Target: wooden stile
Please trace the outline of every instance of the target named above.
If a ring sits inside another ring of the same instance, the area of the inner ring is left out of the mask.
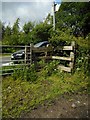
[[[74,61],[75,57],[73,56],[75,56],[74,51],[75,53],[75,43],[76,42],[72,41],[71,46],[61,46],[54,48],[51,46],[49,46],[41,48],[36,48],[32,46],[34,45],[30,44],[30,49],[29,47],[27,48],[26,47],[28,46],[25,46],[25,51],[26,51],[25,54],[25,63],[26,63],[27,59],[29,62],[27,62],[28,63],[32,64],[33,54],[34,53],[45,53],[45,56],[40,56],[42,57],[38,56],[36,59],[35,57],[37,56],[34,56],[35,61],[37,59],[45,59],[43,60],[48,59],[54,59],[58,60],[71,61],[69,63],[69,67],[66,67],[62,65],[59,65],[58,68],[59,69],[62,71],[64,71],[71,72],[74,66]],[[56,50],[60,50],[59,51],[61,50],[66,51],[70,51],[70,56],[69,57],[59,56],[55,56],[49,55],[48,57],[48,52],[51,52]],[[28,51],[26,50],[28,49],[30,50]]]

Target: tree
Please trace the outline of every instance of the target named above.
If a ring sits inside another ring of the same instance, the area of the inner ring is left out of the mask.
[[[8,26],[5,28],[5,35],[6,37],[10,36],[12,32],[11,33],[11,28],[12,27]]]
[[[53,19],[51,15],[49,13],[44,22],[45,23],[50,24],[54,23],[53,22],[52,23]]]
[[[26,23],[25,23],[23,27],[23,31],[24,29],[25,34],[27,34],[32,31],[32,30],[34,27],[34,23],[30,22]]]
[[[11,28],[8,24],[6,27],[3,25],[2,26],[2,43],[5,44],[10,44],[12,32]]]
[[[18,17],[14,24],[12,29],[12,33],[15,34],[19,34],[19,29],[20,31],[19,25],[19,21],[20,19]]]
[[[41,23],[37,25],[36,26],[32,32],[32,37],[34,41],[34,43],[41,41],[44,41],[49,39],[50,35],[50,31],[52,27],[52,25],[45,23]]]
[[[20,19],[18,17],[14,24],[12,28],[12,32],[10,44],[17,45],[15,44],[20,44],[19,41],[20,34],[19,21]]]
[[[0,41],[2,38],[2,24],[0,20]]]
[[[66,29],[70,28],[73,35],[74,34],[76,36],[83,36],[85,37],[90,31],[89,26],[90,28],[90,2],[65,2],[67,3],[63,2],[61,5],[59,10],[56,14],[56,28],[59,28],[61,31],[63,28]]]
[[[5,27],[3,23],[2,25],[2,41],[4,39],[5,33]]]

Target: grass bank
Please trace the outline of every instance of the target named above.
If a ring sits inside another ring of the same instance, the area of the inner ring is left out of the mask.
[[[40,75],[41,73],[38,74],[39,77],[38,77],[37,81],[33,82],[22,80],[21,81],[19,77],[19,79],[15,80],[11,77],[9,77],[3,78],[2,85],[2,95],[3,93],[2,101],[3,99],[2,104],[3,108],[2,111],[3,117],[9,118],[15,117],[13,118],[19,117],[23,112],[27,112],[34,108],[38,105],[40,104],[42,105],[47,101],[48,106],[52,100],[58,96],[62,95],[63,94],[68,93],[87,92],[88,78],[89,77],[85,75],[83,71],[79,71],[77,70],[74,74],[66,73],[65,73],[58,71],[58,72],[53,74],[50,76],[46,77],[46,78]]]
[[[29,110],[29,112],[33,109],[37,107],[39,105],[43,105],[46,101],[48,106],[52,100],[53,101],[57,96],[59,96],[68,93],[68,94],[81,93],[90,93],[90,89],[88,79],[89,74],[88,57],[88,49],[86,46],[84,45],[86,47],[79,46],[76,52],[77,56],[76,54],[75,72],[73,74],[64,72],[60,72],[59,70],[55,69],[58,62],[52,62],[47,65],[46,66],[42,60],[40,64],[45,67],[43,68],[39,72],[35,70],[34,66],[33,66],[28,69],[29,68],[25,68],[22,70],[15,70],[15,74],[14,72],[13,76],[5,77],[3,78],[2,83],[2,107],[2,112],[3,118],[16,118],[20,117],[21,114],[25,112],[26,114]]]

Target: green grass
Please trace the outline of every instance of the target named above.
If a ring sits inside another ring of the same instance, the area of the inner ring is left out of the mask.
[[[15,66],[15,65],[12,66],[4,66],[0,67],[0,74],[2,74],[12,72],[12,70],[17,69],[22,67],[19,65]],[[11,68],[11,72],[10,70]]]
[[[19,117],[22,112],[27,112],[34,108],[38,105],[41,104],[43,105],[46,100],[47,100],[48,103],[58,96],[59,96],[65,93],[85,92],[87,89],[88,81],[88,77],[81,71],[77,71],[73,74],[68,73],[64,73],[59,71],[55,74],[52,74],[52,75],[45,78],[42,76],[40,76],[41,74],[42,73],[38,73],[38,77],[37,81],[33,83],[33,82],[18,79],[17,80],[13,80],[12,77],[7,77],[3,79],[2,83],[2,90],[3,98],[2,96],[3,101],[2,102],[3,107],[2,114],[3,112],[3,117],[9,118],[10,117],[15,117],[13,118]]]
[[[0,54],[0,57],[6,57],[12,55],[7,53],[5,54]]]

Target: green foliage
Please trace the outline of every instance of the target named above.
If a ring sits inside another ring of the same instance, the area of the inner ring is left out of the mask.
[[[57,71],[57,65],[60,63],[57,61],[53,61],[55,60],[51,61],[51,62],[46,64],[44,61],[40,61],[39,64],[41,67],[42,65],[42,69],[38,72],[40,73],[36,72],[37,70],[37,69],[33,63],[30,67],[26,66],[19,66],[18,69],[15,69],[13,74],[12,75],[12,76],[14,80],[21,79],[19,80],[24,80],[28,81],[33,82],[37,81],[39,73],[40,75],[40,76],[46,79],[48,76],[52,76],[51,75],[56,73]]]
[[[46,79],[47,77],[52,75],[53,74],[57,72],[57,66],[59,63],[59,61],[56,61],[55,60],[51,61],[50,63],[48,63],[41,69],[40,74],[40,75]]]
[[[14,70],[14,72],[12,76],[14,80],[15,80],[19,79],[28,81],[33,82],[37,80],[37,72],[36,74],[35,66],[33,64],[29,67],[30,66],[21,66],[18,70]]]
[[[17,118],[15,117],[19,118],[22,113],[24,112],[26,113],[32,109],[37,107],[37,105],[45,103],[43,102],[47,100],[47,104],[48,103],[54,99],[58,96],[62,95],[66,93],[81,93],[85,92],[86,93],[88,82],[88,77],[82,72],[84,71],[77,71],[73,74],[72,75],[67,73],[62,73],[64,72],[57,71],[57,74],[51,74],[51,76],[48,76],[47,79],[43,78],[42,80],[42,74],[40,74],[37,80],[39,82],[31,82],[30,84],[30,81],[22,80],[19,76],[20,76],[17,72],[18,76],[17,81],[16,79],[15,81],[12,77],[7,77],[3,79],[2,84],[2,95],[3,93],[2,100],[2,107],[3,105],[2,112],[3,118]],[[24,72],[23,75],[24,77]],[[52,66],[51,64],[50,66]]]
[[[74,36],[70,35],[70,30],[69,29],[67,30],[63,29],[62,31],[58,29],[57,30],[52,32],[51,37],[50,39],[49,37],[49,41],[53,44],[51,45],[58,46],[56,45],[62,46],[67,44],[68,46],[71,42],[71,39],[72,41]]]
[[[49,13],[45,20],[45,23],[50,25],[51,23],[52,25],[53,19],[53,18]]]
[[[34,23],[30,22],[26,23],[25,23],[23,27],[23,31],[24,29],[25,34],[27,34],[32,31],[32,30],[34,27]]]
[[[19,28],[20,30],[19,25],[19,21],[20,19],[18,17],[14,24],[12,29],[12,33],[15,34],[19,34]]]
[[[0,20],[0,41],[1,41],[5,34],[5,29],[4,22],[3,24]]]
[[[72,34],[74,34],[76,36],[83,36],[85,37],[90,31],[89,26],[90,28],[90,20],[89,22],[90,16],[90,11],[89,13],[90,9],[90,3],[88,2],[62,2],[62,3],[59,10],[56,14],[56,28],[59,28],[61,31],[64,27],[65,28],[69,29],[68,28],[72,29]]]
[[[20,31],[19,24],[19,18],[18,18],[11,29],[10,25],[6,26],[7,27],[3,29],[5,30],[2,31],[3,36],[2,39],[2,43],[6,45],[15,45],[19,44],[19,29]]]
[[[2,36],[3,35],[2,37],[3,41],[2,39],[2,44],[6,44],[9,45],[11,40],[11,36],[12,32],[10,26],[8,26],[5,28],[4,27],[1,29],[4,29],[2,32]]]
[[[76,63],[75,64],[76,70],[81,71],[83,71],[87,76],[89,73],[89,62],[88,64],[89,56],[89,50],[83,47],[79,46],[77,50],[76,51]],[[82,52],[79,52],[80,51]]]
[[[40,41],[44,41],[48,40],[49,36],[50,38],[50,34],[49,30],[50,30],[52,26],[47,24],[48,23],[41,23],[37,25],[36,25],[33,31],[32,30],[33,38],[32,36],[34,43],[36,43]]]
[[[20,31],[19,23],[20,19],[18,18],[15,22],[12,28],[11,28],[9,24],[5,29],[5,30],[2,31],[3,36],[2,40],[3,38],[3,44],[12,45],[18,45],[16,44],[20,45],[24,45],[32,43],[34,43],[34,44],[40,41],[45,41],[49,39],[50,35],[50,31],[52,27],[51,23],[50,26],[47,22],[43,23],[40,23],[36,25],[34,23],[30,22],[24,24],[23,29],[24,30]]]

